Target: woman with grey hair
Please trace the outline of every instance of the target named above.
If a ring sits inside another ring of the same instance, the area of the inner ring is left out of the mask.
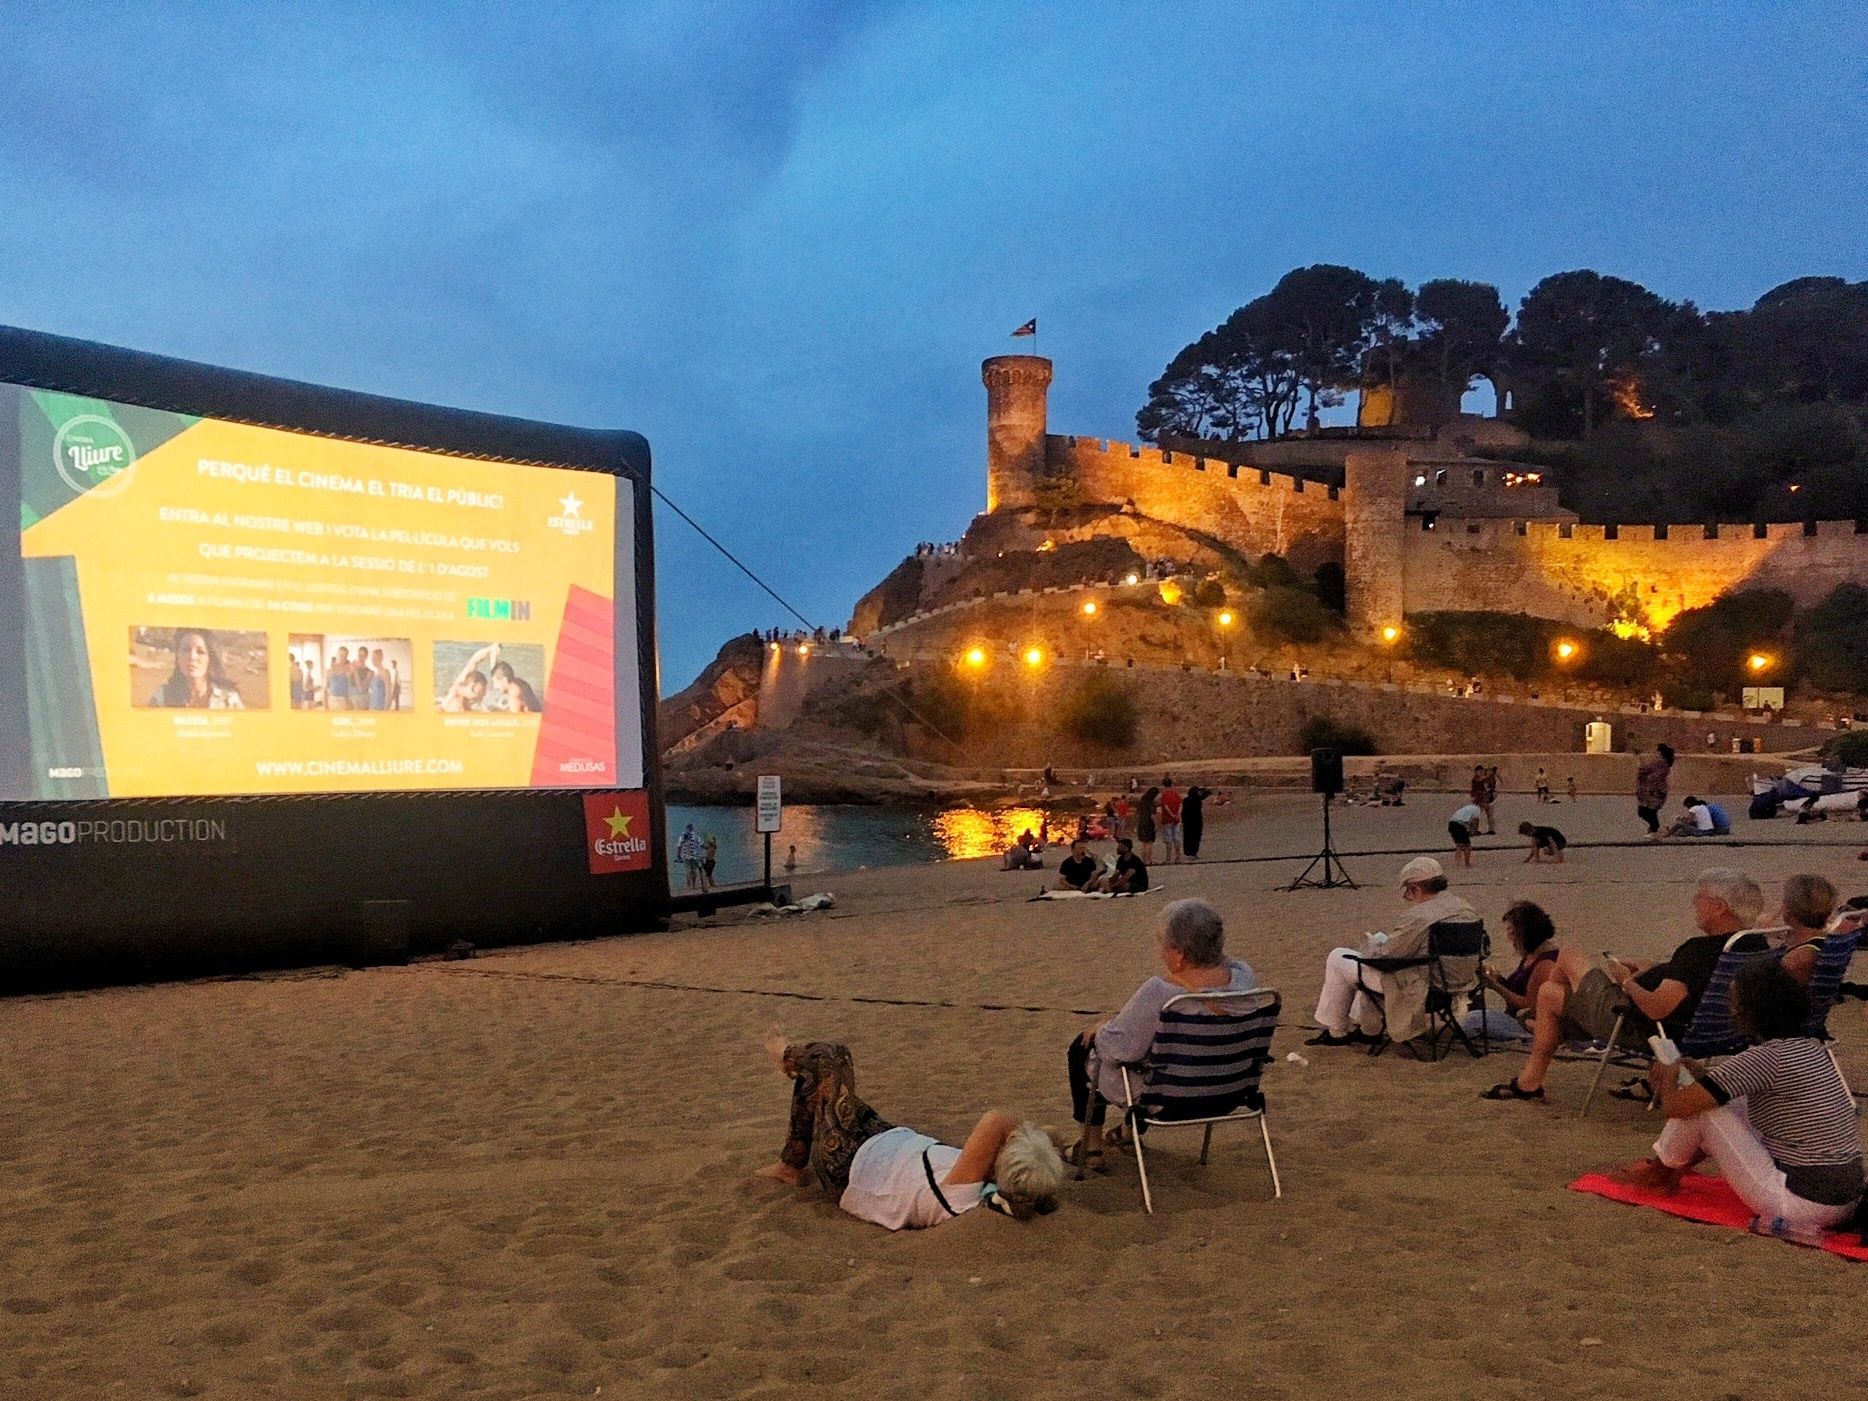
[[[1257,988],[1255,972],[1240,959],[1226,957],[1222,916],[1210,905],[1199,899],[1181,899],[1163,909],[1158,933],[1159,953],[1166,974],[1153,976],[1134,993],[1119,1014],[1073,1038],[1066,1059],[1075,1121],[1082,1127],[1080,1137],[1066,1155],[1076,1167],[1100,1170],[1104,1156],[1104,1128],[1108,1103],[1123,1100],[1122,1068],[1139,1071],[1144,1084],[1149,1077],[1146,1058],[1161,1024],[1161,1014],[1169,1000],[1184,993],[1222,990],[1244,992]]]
[[[776,1036],[767,1045],[793,1083],[790,1131],[779,1160],[762,1173],[794,1187],[802,1182],[807,1165],[816,1173],[820,1187],[848,1213],[892,1230],[935,1226],[982,1204],[1020,1220],[1055,1210],[1065,1168],[1048,1136],[1039,1127],[995,1110],[982,1115],[960,1149],[882,1119],[856,1092],[853,1060],[846,1045],[827,1042],[791,1044]]]

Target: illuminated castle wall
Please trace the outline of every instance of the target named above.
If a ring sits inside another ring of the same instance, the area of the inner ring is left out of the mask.
[[[1583,625],[1636,624],[1657,629],[1678,613],[1741,587],[1780,587],[1803,604],[1816,603],[1842,582],[1868,583],[1868,539],[1852,523],[1584,526],[1557,505],[1554,490],[1513,479],[1499,464],[1448,452],[1442,444],[1403,436],[1304,441],[1307,465],[1340,464],[1342,488],[1270,468],[1290,462],[1289,443],[1266,444],[1260,467],[1248,443],[1242,461],[1048,433],[1049,360],[1033,356],[999,356],[983,363],[988,399],[987,514],[1029,513],[1061,500],[1124,507],[1174,526],[1209,535],[1250,556],[1277,552],[1306,574],[1327,560],[1344,565],[1351,626],[1375,630],[1411,612],[1446,610],[1517,611]]]

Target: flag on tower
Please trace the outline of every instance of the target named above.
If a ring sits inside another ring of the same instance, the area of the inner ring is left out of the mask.
[[[1035,316],[1011,333],[1012,337],[1034,337],[1037,333],[1037,322]]]

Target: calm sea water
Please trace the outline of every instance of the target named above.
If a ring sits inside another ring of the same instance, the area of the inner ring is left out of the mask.
[[[1026,827],[1037,830],[1043,815],[1037,808],[1013,807],[996,810],[961,807],[787,806],[784,810],[784,830],[773,837],[773,875],[782,881],[787,850],[796,846],[797,874],[979,857],[1002,853]],[[685,825],[692,821],[701,837],[712,832],[720,844],[715,880],[722,884],[759,880],[763,872],[763,837],[754,831],[755,815],[752,807],[670,805],[667,811],[670,857]],[[677,892],[685,879],[677,872],[674,879]]]

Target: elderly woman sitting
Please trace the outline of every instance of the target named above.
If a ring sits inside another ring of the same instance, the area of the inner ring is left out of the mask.
[[[1371,1045],[1384,1032],[1399,1046],[1425,1032],[1429,973],[1425,966],[1377,974],[1368,971],[1369,986],[1363,984],[1364,971],[1355,960],[1362,957],[1413,958],[1426,954],[1430,927],[1442,921],[1474,923],[1479,917],[1465,900],[1449,892],[1442,865],[1431,857],[1409,860],[1400,870],[1401,897],[1409,907],[1388,933],[1371,934],[1362,949],[1338,948],[1328,954],[1315,1018],[1323,1029],[1304,1044],[1314,1046]]]
[[[1104,1128],[1108,1103],[1123,1100],[1122,1067],[1138,1071],[1145,1084],[1148,1077],[1147,1056],[1160,1026],[1162,1010],[1170,999],[1188,992],[1223,990],[1247,992],[1258,986],[1252,969],[1242,961],[1225,955],[1223,922],[1217,911],[1200,899],[1182,899],[1164,908],[1158,935],[1160,956],[1165,972],[1144,982],[1117,1015],[1073,1038],[1066,1058],[1074,1117],[1082,1133],[1067,1155],[1078,1168],[1101,1169],[1104,1155]]]
[[[891,1125],[857,1095],[852,1058],[846,1046],[836,1043],[787,1044],[778,1036],[767,1043],[784,1073],[793,1079],[790,1131],[779,1160],[762,1173],[792,1186],[801,1184],[806,1166],[815,1171],[820,1187],[848,1213],[892,1230],[935,1226],[982,1204],[1019,1219],[1054,1211],[1065,1168],[1049,1138],[1040,1128],[998,1111],[988,1111],[976,1122],[963,1147],[954,1148],[909,1128]]]

